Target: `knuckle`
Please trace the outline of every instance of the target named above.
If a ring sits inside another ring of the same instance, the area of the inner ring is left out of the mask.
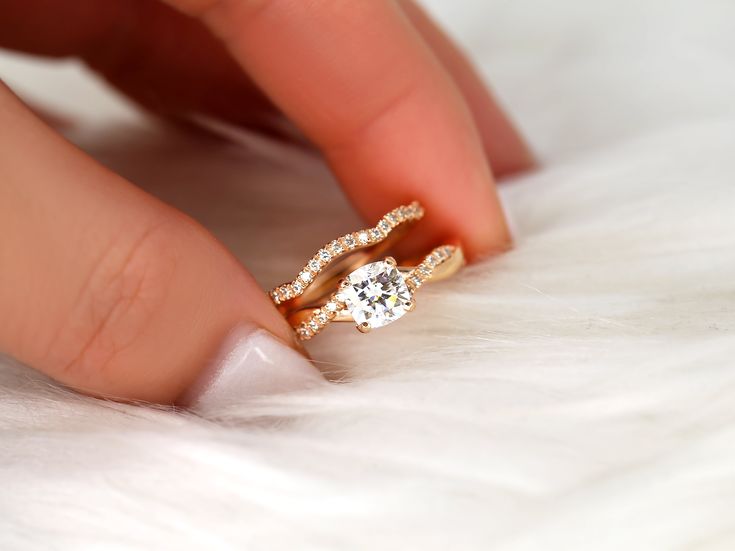
[[[401,111],[413,106],[415,97],[423,91],[421,80],[411,75],[407,75],[396,81],[391,90],[384,90],[377,101],[366,102],[365,106],[361,109],[354,109],[346,116],[331,115],[332,120],[341,120],[340,124],[336,124],[326,128],[320,141],[320,147],[330,155],[336,155],[342,152],[351,150],[357,147],[363,147],[371,140],[383,141],[387,127],[393,127],[399,118]]]
[[[86,282],[66,323],[66,343],[69,354],[62,370],[66,372],[74,371],[75,380],[85,379],[87,374],[93,371],[97,374],[112,364],[121,353],[135,347],[141,338],[148,334],[155,317],[166,297],[167,290],[176,273],[177,259],[176,254],[177,231],[171,223],[159,222],[150,225],[133,237],[125,237],[111,244],[93,264]]]

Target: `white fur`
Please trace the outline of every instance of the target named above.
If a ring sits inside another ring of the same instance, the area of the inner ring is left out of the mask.
[[[183,413],[100,402],[60,389],[32,371],[5,361],[0,372],[0,539],[2,549],[125,549],[382,550],[403,549],[589,550],[730,549],[735,548],[735,287],[735,74],[733,64],[735,5],[729,1],[638,1],[434,2],[430,5],[459,34],[524,127],[543,158],[543,168],[506,185],[503,195],[516,224],[517,247],[501,258],[468,268],[461,277],[422,291],[416,314],[367,338],[343,327],[330,329],[310,350],[327,372],[350,381],[319,391],[265,399],[198,418]],[[101,95],[71,67],[52,69],[4,56],[0,70],[9,82],[43,100],[52,95],[86,119],[102,110],[122,120],[112,133],[95,127],[76,133],[75,139],[96,156],[150,190],[196,215],[230,246],[266,286],[285,278],[322,241],[357,224],[322,166],[303,155],[285,151],[257,152],[169,134],[132,122],[129,110]],[[299,241],[281,239],[296,228],[303,230]]]

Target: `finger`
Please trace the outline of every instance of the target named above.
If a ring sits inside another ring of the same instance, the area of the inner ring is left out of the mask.
[[[70,5],[46,0],[7,0],[4,5],[4,16],[0,21],[0,45],[42,55],[79,55],[114,85],[142,105],[163,115],[176,116],[191,112],[198,112],[221,118],[265,132],[280,135],[281,121],[273,107],[226,52],[223,47],[199,22],[157,2],[130,0],[102,3],[91,0],[78,0],[71,5],[75,17],[66,19],[69,24],[57,25],[59,19],[68,15]],[[533,158],[527,146],[463,54],[421,8],[409,0],[402,0],[401,5],[405,13],[456,82],[471,110],[495,175],[501,176],[527,168],[533,164]]]
[[[453,77],[473,115],[494,174],[498,177],[511,174],[531,168],[534,164],[534,158],[532,152],[506,113],[498,103],[467,58],[456,45],[414,0],[399,0],[402,9],[448,72]]]
[[[274,120],[279,117],[272,105],[228,54],[221,43],[199,22],[159,2],[148,0],[122,0],[101,3],[97,0],[76,0],[72,2],[58,2],[51,0],[4,0],[0,20],[0,46],[40,55],[60,57],[79,56],[111,83],[146,108],[166,116],[179,116],[194,112],[206,114],[270,133],[274,131]]]
[[[509,238],[500,204],[477,131],[467,105],[452,80],[395,3],[384,0],[365,2],[342,2],[282,0],[247,1],[243,0],[169,0],[170,4],[201,18],[226,43],[231,53],[280,108],[320,147],[350,197],[366,217],[373,220],[396,205],[415,198],[424,202],[428,215],[422,235],[427,244],[445,238],[459,238],[471,256],[506,248]]]
[[[226,386],[244,388],[232,378],[267,386],[273,383],[280,369],[304,380],[314,369],[283,343],[292,343],[292,332],[256,283],[213,237],[199,225],[98,165],[39,121],[7,88],[0,87],[0,319],[0,349],[72,387],[100,396],[169,403],[193,388],[210,389],[209,380],[229,381]],[[221,362],[215,361],[225,340],[229,343]],[[227,339],[227,334],[239,327],[235,342]],[[271,380],[261,377],[264,369],[270,370]],[[213,392],[222,397],[222,383]]]

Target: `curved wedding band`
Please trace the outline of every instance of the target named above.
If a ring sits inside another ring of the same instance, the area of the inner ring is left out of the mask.
[[[400,266],[392,256],[381,257],[410,226],[424,216],[424,210],[416,201],[410,205],[398,207],[383,217],[375,227],[344,235],[321,248],[309,261],[294,280],[277,287],[270,292],[270,297],[294,329],[301,340],[309,340],[331,322],[353,322],[361,332],[388,325],[415,308],[414,294],[425,282],[443,279],[453,275],[465,262],[460,246],[444,245],[434,249],[423,257],[418,264],[407,263]]]

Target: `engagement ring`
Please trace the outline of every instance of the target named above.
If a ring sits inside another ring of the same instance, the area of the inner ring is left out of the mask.
[[[399,207],[382,217],[375,227],[348,234],[334,240],[319,250],[308,262],[295,279],[272,290],[270,296],[279,310],[287,319],[301,340],[308,340],[317,334],[330,322],[353,322],[362,333],[390,324],[415,308],[415,292],[426,282],[443,279],[453,275],[465,262],[460,246],[450,244],[437,247],[419,259],[418,263],[408,260],[399,264],[393,256],[383,256],[394,242],[414,223],[423,217],[425,211],[416,201],[410,205]]]

